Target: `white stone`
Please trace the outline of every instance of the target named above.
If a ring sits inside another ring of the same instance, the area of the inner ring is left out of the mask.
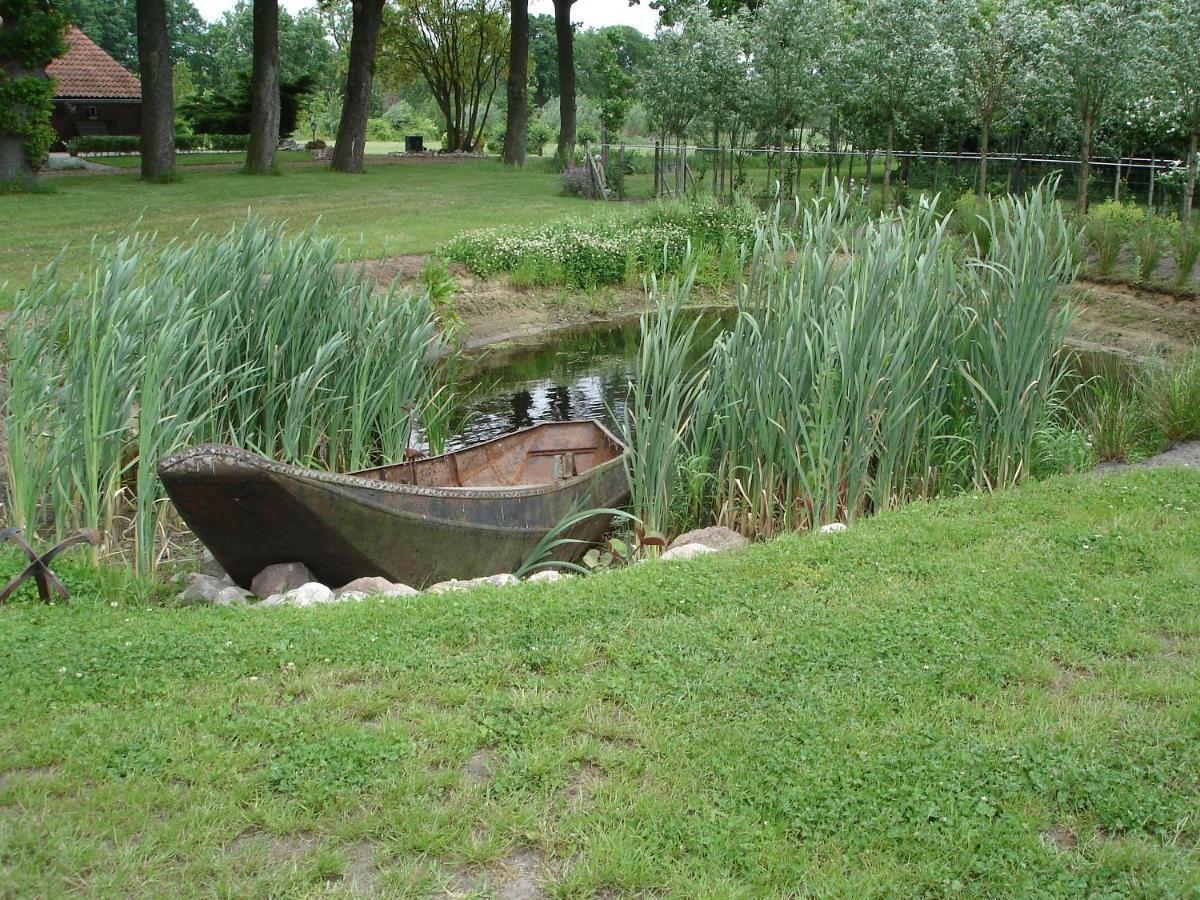
[[[335,593],[327,586],[316,582],[308,582],[294,589],[285,592],[283,603],[298,607],[305,607],[333,602]]]
[[[682,544],[663,553],[659,558],[665,561],[687,560],[702,555],[718,552],[711,547],[698,543]]]
[[[251,584],[251,590],[256,596],[265,597],[299,588],[303,585],[315,582],[312,573],[302,562],[274,564],[266,567],[255,576]]]
[[[218,592],[213,602],[217,606],[239,606],[246,605],[247,598],[251,596],[249,592],[244,589],[233,585],[225,588]]]
[[[340,588],[337,592],[339,596],[348,592],[357,592],[365,594],[381,594],[393,586],[388,579],[377,576],[367,576],[355,579]]]
[[[221,591],[230,586],[228,582],[223,579],[195,572],[185,576],[185,588],[177,597],[179,602],[186,605],[203,604],[210,604],[214,602]]]
[[[369,594],[363,591],[349,590],[350,591],[343,590],[335,594],[335,601],[343,602],[352,600],[363,601]]]
[[[846,524],[839,522],[833,522],[820,527],[819,532],[821,534],[832,534],[845,532],[849,529]]]
[[[721,551],[740,548],[748,545],[748,539],[742,535],[728,528],[721,526],[714,526],[690,531],[675,538],[669,546],[669,551],[688,544],[702,544],[714,550]]]
[[[465,580],[452,579],[435,584],[427,589],[427,593],[442,594],[447,592],[469,590],[483,586],[503,587],[518,584],[519,580],[513,574],[505,573]]]
[[[532,582],[546,582],[553,583],[573,577],[573,573],[550,569],[543,569],[528,577],[526,580]]]
[[[408,585],[401,583],[393,583],[381,593],[386,597],[405,597],[418,595],[420,592]]]

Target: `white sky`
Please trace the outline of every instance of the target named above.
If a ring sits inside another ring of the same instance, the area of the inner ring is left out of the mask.
[[[647,7],[649,0],[642,0],[642,6],[629,7],[627,0],[577,0],[572,13],[572,19],[586,27],[598,27],[621,24],[634,26],[651,35],[657,21],[657,13]],[[223,11],[234,6],[234,0],[194,0],[196,6],[202,15],[210,21],[219,17]],[[530,0],[530,13],[553,13],[551,0]],[[312,0],[281,0],[283,6],[293,12],[313,5]]]

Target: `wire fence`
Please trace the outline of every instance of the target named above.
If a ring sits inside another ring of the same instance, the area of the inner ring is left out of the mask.
[[[705,146],[688,144],[609,142],[592,147],[607,176],[608,195],[615,199],[639,200],[705,192],[726,200],[736,192],[762,196],[772,195],[779,185],[785,193],[809,191],[823,176],[832,175],[852,182],[867,195],[877,189],[884,176],[885,150],[844,149],[833,152],[822,148]],[[1163,184],[1163,176],[1182,170],[1182,159],[1132,156],[1091,158],[1087,189],[1089,202],[1107,199],[1131,200],[1164,211],[1175,207],[1182,199],[1182,185]],[[946,194],[958,194],[977,189],[981,158],[978,152],[893,150],[892,184],[901,200],[908,190],[932,190]],[[1081,186],[1082,160],[1066,155],[1001,152],[987,154],[989,192],[1021,192],[1050,174],[1063,174],[1062,195],[1073,199]]]

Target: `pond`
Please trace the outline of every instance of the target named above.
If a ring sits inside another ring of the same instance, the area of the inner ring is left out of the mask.
[[[623,415],[630,386],[634,378],[639,341],[639,320],[635,317],[615,323],[575,327],[559,331],[541,341],[489,349],[472,358],[468,374],[460,386],[463,395],[462,414],[447,440],[446,450],[458,449],[540,423],[573,419],[596,419],[614,429]],[[1129,371],[1129,359],[1099,349],[1072,350],[1076,376],[1070,383],[1095,376],[1125,377]],[[697,354],[703,352],[717,332],[716,326],[731,321],[730,310],[700,312],[702,321],[699,333],[707,337],[696,345]]]
[[[623,415],[630,385],[634,377],[639,341],[639,320],[635,317],[615,323],[564,329],[541,343],[486,350],[473,360],[470,373],[461,385],[463,417],[446,443],[449,451],[497,437],[515,430],[546,422],[574,419],[596,419],[614,429]],[[714,335],[707,327],[721,322],[722,313],[703,312],[700,332]],[[697,354],[707,348],[704,344],[697,345]]]

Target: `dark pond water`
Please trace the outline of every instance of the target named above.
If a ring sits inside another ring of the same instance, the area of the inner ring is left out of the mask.
[[[471,373],[461,385],[469,395],[462,404],[462,415],[447,441],[446,450],[458,449],[542,422],[595,418],[612,427],[622,418],[634,371],[639,339],[639,321],[635,318],[615,324],[571,329],[556,333],[540,343],[490,349],[472,360]],[[1128,370],[1128,361],[1119,356],[1090,350],[1076,352],[1077,380],[1099,375],[1119,376]],[[711,341],[723,319],[728,322],[728,313],[701,313],[702,323],[699,332]],[[697,345],[697,354],[707,348],[707,342]]]
[[[521,428],[545,422],[573,419],[597,419],[612,427],[622,418],[635,366],[639,340],[639,324],[636,317],[616,324],[569,329],[555,334],[542,343],[489,349],[472,361],[471,374],[463,381],[462,390],[470,393],[463,403],[463,419],[454,428],[446,449],[454,449],[487,440]],[[701,331],[721,320],[718,313],[703,313]]]

